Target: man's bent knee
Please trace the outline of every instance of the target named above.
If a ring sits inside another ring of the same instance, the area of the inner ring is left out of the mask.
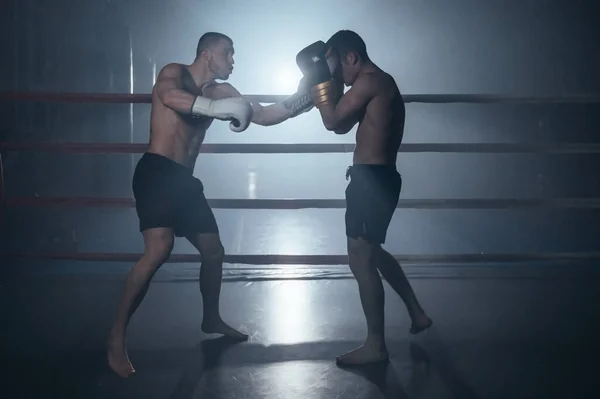
[[[204,249],[201,254],[202,260],[204,262],[212,262],[210,263],[218,262],[222,262],[224,259],[224,247],[219,243]]]
[[[148,263],[158,267],[168,259],[174,247],[174,235],[171,229],[164,229],[152,229],[144,232],[144,240],[145,248],[143,257]]]
[[[361,238],[356,239],[348,237],[347,242],[348,255],[351,261],[364,262],[369,262],[375,253],[375,252],[379,245],[374,245],[365,240]]]
[[[188,239],[196,248],[200,252],[203,262],[222,262],[224,258],[225,251],[218,234],[199,234],[193,237],[188,237]]]

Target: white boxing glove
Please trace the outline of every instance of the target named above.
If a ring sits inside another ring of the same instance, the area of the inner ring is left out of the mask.
[[[227,98],[219,100],[214,100],[204,97],[198,96],[192,105],[191,112],[193,116],[207,116],[222,120],[230,120],[230,129],[235,132],[241,132],[247,129],[251,122],[253,117],[253,109],[251,103],[243,98],[237,97]]]

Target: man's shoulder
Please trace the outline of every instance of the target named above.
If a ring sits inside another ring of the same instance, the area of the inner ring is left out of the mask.
[[[363,78],[364,78],[363,83],[366,86],[370,87],[374,94],[378,96],[380,95],[395,94],[399,89],[397,84],[394,78],[388,73],[382,70],[377,70],[364,75]]]
[[[160,76],[169,77],[176,77],[181,76],[182,72],[185,70],[185,66],[183,64],[175,63],[169,63],[164,66],[159,73]]]
[[[204,82],[203,86],[208,87],[213,87],[222,90],[227,90],[236,89],[230,83],[224,82],[218,82],[214,80]]]
[[[201,88],[203,93],[207,96],[216,99],[220,99],[234,97],[240,97],[241,95],[234,86],[226,82],[222,82],[210,81],[203,84]]]
[[[374,76],[377,82],[387,87],[392,86],[397,86],[395,80],[390,74],[383,70],[379,70],[374,73]]]
[[[386,86],[390,84],[390,83],[395,84],[394,79],[389,74],[384,71],[380,70],[376,70],[361,74],[356,80],[355,84],[359,83],[362,87],[367,86],[374,88]]]
[[[227,82],[217,82],[215,80],[213,84],[220,89],[225,91],[232,92],[237,92],[237,89],[231,84]]]
[[[172,68],[178,68],[178,69],[186,67],[185,66],[185,65],[181,63],[171,62],[172,63],[167,63],[163,68],[163,69]]]

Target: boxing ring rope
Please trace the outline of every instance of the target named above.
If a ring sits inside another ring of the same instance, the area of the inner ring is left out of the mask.
[[[600,208],[600,199],[594,198],[559,198],[555,199],[400,199],[396,208],[411,209],[519,209],[540,208],[555,209],[560,208],[583,209],[593,209]],[[345,200],[341,199],[207,199],[213,209],[283,209],[288,210],[311,209],[345,209]],[[63,206],[82,207],[131,208],[136,206],[133,198],[60,197],[5,197],[6,206],[17,207]]]
[[[511,262],[558,261],[600,260],[600,252],[578,252],[576,253],[559,253],[477,254],[473,253],[463,254],[415,255],[392,255],[400,262],[433,264],[438,263],[471,263],[494,262],[502,263]],[[328,265],[348,265],[348,255],[284,255],[272,254],[262,255],[225,255],[224,263],[235,264],[258,265],[313,265],[317,266]],[[0,253],[0,258],[5,258],[39,260],[60,260],[110,262],[136,262],[142,254],[135,253],[10,253]],[[196,254],[172,254],[165,263],[192,263],[201,261],[201,256]]]
[[[600,95],[596,94],[552,96],[532,96],[528,97],[501,95],[471,94],[417,94],[403,96],[405,103],[467,103],[482,104],[505,103],[532,104],[553,104],[600,103]],[[63,93],[2,91],[0,95],[0,101],[29,101],[52,102],[97,103],[121,103],[125,104],[136,103],[151,103],[151,94],[123,94],[101,93]],[[273,103],[281,101],[288,97],[287,95],[244,95],[247,99],[263,103]]]
[[[406,143],[401,145],[399,152],[410,153],[536,153],[559,154],[579,154],[600,153],[600,144],[559,143],[537,144],[513,143]],[[92,154],[141,154],[147,150],[147,144],[119,143],[77,143],[55,142],[0,142],[0,151],[15,151]],[[325,143],[327,144],[203,144],[200,153],[231,154],[233,153],[274,154],[329,153],[353,153],[355,145],[351,144]]]
[[[535,208],[600,208],[600,198],[555,198],[551,199],[400,199],[397,208],[428,209],[502,209]],[[600,145],[571,143],[560,144],[456,143],[424,144],[402,144],[399,152],[482,153],[528,153],[570,154],[600,153]],[[398,261],[414,263],[461,263],[596,260],[600,259],[600,252],[581,252],[577,253],[453,254],[429,255],[393,255]],[[493,95],[405,95],[406,103],[463,103],[484,104],[507,103],[530,104],[573,104],[600,103],[600,95],[582,95],[551,97],[524,97]],[[37,142],[0,142],[0,151],[12,151],[105,154],[139,154],[146,151],[148,144],[115,143],[111,144],[93,143]],[[351,153],[354,148],[354,144],[205,144],[200,152],[207,153],[257,153],[261,154],[304,153]],[[80,103],[151,103],[151,94],[125,94],[0,92],[0,101],[30,101]],[[58,206],[131,208],[135,206],[134,200],[127,198],[50,197],[42,198],[6,197],[1,159],[0,155],[0,202],[7,207],[20,207]],[[308,208],[335,209],[345,208],[345,200],[307,199],[208,199],[212,207],[224,209],[304,209]],[[347,255],[225,255],[225,262],[255,265],[287,264],[292,265],[347,265]],[[112,262],[135,262],[142,254],[106,253],[0,253],[0,258],[43,259]],[[201,255],[172,254],[167,263],[187,263],[201,261]],[[250,99],[264,103],[274,103],[288,96],[246,95]]]

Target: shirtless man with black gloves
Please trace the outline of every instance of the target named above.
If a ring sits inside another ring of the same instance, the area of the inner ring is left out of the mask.
[[[346,134],[358,123],[353,164],[346,172],[346,178],[352,179],[346,190],[346,212],[345,217],[348,255],[350,268],[357,281],[361,301],[367,324],[367,337],[363,346],[337,358],[339,365],[357,365],[387,361],[389,357],[384,337],[384,291],[379,271],[402,299],[412,320],[410,332],[416,334],[432,326],[432,321],[420,306],[409,282],[394,257],[380,246],[385,242],[387,230],[397,205],[402,181],[396,167],[397,155],[403,134],[405,119],[405,108],[402,96],[393,78],[375,65],[368,55],[364,41],[356,32],[345,30],[335,33],[326,43],[319,41],[300,51],[297,56],[297,63],[311,89],[314,106],[318,108],[325,128],[338,134]],[[343,84],[351,88],[343,94]]]

